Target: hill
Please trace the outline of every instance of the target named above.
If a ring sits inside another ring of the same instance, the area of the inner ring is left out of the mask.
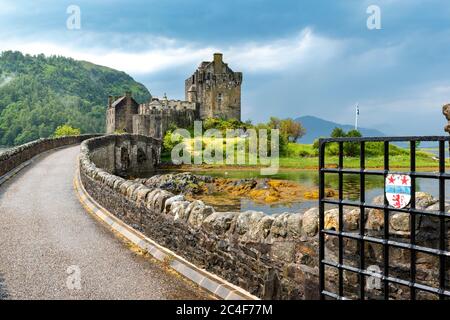
[[[152,97],[145,86],[137,82],[126,73],[87,62],[59,56],[47,57],[43,55],[31,56],[17,52],[7,51],[0,54],[0,145],[17,145],[36,139],[50,136],[57,126],[66,123],[74,127],[80,128],[82,133],[91,133],[104,132],[105,120],[105,112],[108,95],[121,95],[128,90],[132,91],[135,99],[140,103]]]
[[[342,128],[343,130],[348,131],[354,129],[354,126],[350,125],[344,125],[340,124],[330,121],[325,120],[312,116],[303,116],[294,120],[301,123],[305,127],[306,131],[305,136],[301,138],[299,142],[304,143],[313,143],[316,138],[323,137],[329,137],[332,130],[336,127]],[[375,129],[359,128],[359,130],[363,136],[384,136],[385,134]]]

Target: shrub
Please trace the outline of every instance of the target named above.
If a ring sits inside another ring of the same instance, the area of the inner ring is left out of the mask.
[[[235,119],[228,119],[230,120],[225,119],[209,118],[203,121],[203,128],[204,130],[215,129],[219,130],[225,137],[226,131],[227,129],[232,130],[241,129],[245,130],[253,127],[252,123],[246,122],[245,123]]]
[[[298,156],[301,157],[310,157],[312,156],[311,153],[307,152],[309,151],[304,150],[300,150],[298,153]]]
[[[163,139],[163,153],[170,153],[174,147],[180,143],[182,143],[184,138],[180,135],[179,134],[175,134],[171,131],[167,131],[167,132]]]
[[[80,129],[71,127],[70,125],[66,124],[59,126],[56,129],[54,133],[54,137],[75,136],[79,136],[80,134]]]
[[[324,138],[326,137],[319,137],[319,138],[314,140],[313,143],[313,149],[317,151],[318,154],[319,148],[319,140]]]

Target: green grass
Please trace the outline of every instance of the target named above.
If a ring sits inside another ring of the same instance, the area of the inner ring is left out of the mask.
[[[290,169],[317,169],[319,164],[318,151],[312,144],[307,144],[289,143],[287,150],[287,155],[280,157],[280,167]],[[384,165],[383,145],[378,143],[370,143],[366,145],[366,168],[382,168]],[[408,168],[410,165],[410,156],[409,149],[404,149],[394,145],[390,145],[390,155],[389,159],[391,168]],[[438,167],[438,162],[430,152],[418,151],[416,155],[416,164],[417,168],[427,168],[432,169]],[[338,157],[336,154],[335,146],[331,146],[326,152],[326,166],[338,166]],[[344,157],[344,167],[349,168],[360,168],[360,157]],[[166,162],[170,160],[170,155],[165,154],[162,159]],[[235,167],[254,167],[254,165],[244,164]],[[211,166],[221,167],[223,164],[215,164]]]
[[[299,168],[308,169],[317,168],[319,163],[319,157],[313,157],[301,158],[299,157],[280,157],[280,166],[283,168]],[[406,168],[410,166],[410,156],[390,156],[390,168]],[[416,168],[431,168],[438,167],[438,161],[428,157],[416,157]],[[366,158],[366,168],[382,168],[384,165],[384,157],[380,156],[370,157]],[[360,157],[344,157],[344,167],[349,168],[360,168]],[[326,166],[338,166],[338,156],[328,156],[326,159]]]
[[[288,143],[287,151],[288,157],[317,157],[318,155],[318,150],[311,144],[310,144]]]
[[[280,158],[280,166],[286,168],[317,168],[319,160],[318,157],[318,150],[311,144],[302,144],[290,143],[288,146],[288,151],[286,156]],[[367,143],[365,151],[366,153],[366,159],[365,163],[367,168],[380,168],[384,166],[383,143]],[[401,148],[395,145],[390,145],[389,156],[390,168],[406,168],[410,166],[410,154],[409,149]],[[438,166],[438,162],[432,153],[421,151],[417,151],[416,156],[416,166],[419,168],[433,168]],[[329,145],[326,150],[326,165],[331,166],[338,166],[337,145]],[[344,167],[349,168],[360,168],[360,157],[344,157]]]
[[[318,168],[318,150],[309,144],[298,144],[290,143],[288,147],[288,156],[280,158],[280,166],[286,168]],[[384,166],[383,143],[368,143],[366,146],[366,159],[365,163],[367,168],[381,168]],[[406,168],[410,166],[410,154],[409,149],[405,149],[394,145],[390,145],[389,159],[391,168]],[[419,168],[433,168],[438,166],[438,161],[435,159],[433,154],[423,151],[417,151],[416,156],[416,166]],[[337,145],[330,145],[326,151],[326,165],[331,166],[338,166]],[[349,168],[360,168],[360,157],[344,157],[344,167]]]

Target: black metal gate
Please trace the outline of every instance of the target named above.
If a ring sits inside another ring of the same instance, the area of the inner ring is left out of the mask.
[[[320,244],[319,265],[320,295],[321,299],[372,299],[368,293],[366,280],[370,277],[378,280],[381,285],[379,299],[389,299],[393,286],[405,288],[403,296],[408,299],[419,299],[418,292],[424,292],[440,299],[448,299],[450,295],[448,279],[450,253],[448,249],[448,231],[450,214],[446,210],[445,196],[446,192],[446,180],[450,178],[450,174],[446,173],[445,157],[446,153],[446,145],[450,137],[383,137],[379,138],[349,138],[321,139],[319,143],[320,160],[319,169],[319,213],[319,240]],[[402,174],[411,176],[411,198],[410,205],[403,209],[396,209],[390,205],[384,196],[384,204],[370,204],[366,202],[366,180],[369,175],[384,177],[384,182],[388,174]],[[423,210],[416,207],[416,179],[432,179],[438,186],[439,201],[435,211]],[[438,152],[436,156],[436,169],[432,172],[416,172],[417,146],[419,142],[435,142],[438,146]],[[394,143],[408,143],[410,152],[409,171],[400,172],[390,169],[390,146]],[[437,228],[435,245],[427,245],[416,240],[417,216],[434,219]],[[391,236],[389,217],[394,212],[408,213],[409,219],[409,234],[403,235],[403,241]],[[375,142],[383,145],[384,157],[380,170],[366,170],[366,146]],[[409,270],[406,277],[401,277],[391,270],[390,250],[399,250],[406,251]],[[418,263],[420,263],[420,271],[428,266],[417,259],[418,255],[426,255],[436,260],[436,281],[417,281],[423,274],[418,275]],[[367,212],[371,209],[378,210],[383,217],[384,225],[378,235],[370,234],[366,229]],[[359,199],[351,201],[344,198],[344,176],[359,176]],[[344,147],[348,142],[359,148],[359,169],[347,169],[344,165]],[[359,209],[359,226],[352,233],[344,229],[344,208]],[[367,249],[368,245],[379,246],[380,250],[379,273],[369,269],[367,264],[368,254]],[[328,207],[338,207],[338,219],[337,228],[325,228],[325,212]],[[338,192],[337,197],[326,197],[326,179],[330,175],[337,176]],[[352,264],[344,260],[345,244],[348,240],[356,243],[355,258]],[[326,148],[332,144],[338,152],[338,163],[333,166],[326,165]],[[355,280],[353,284],[354,294],[347,294],[348,279],[352,273]],[[337,252],[333,252],[334,262],[329,256],[327,246],[333,240]]]

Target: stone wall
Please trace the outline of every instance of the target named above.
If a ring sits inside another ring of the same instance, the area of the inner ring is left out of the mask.
[[[211,207],[200,201],[186,201],[183,196],[175,195],[164,190],[146,187],[141,184],[116,176],[97,166],[92,159],[97,148],[104,148],[114,136],[106,136],[101,138],[89,140],[82,144],[80,159],[80,171],[82,183],[89,194],[98,202],[116,216],[162,245],[172,250],[198,266],[218,275],[258,296],[268,299],[296,299],[317,297],[317,259],[316,255],[318,214],[317,210],[302,214],[289,214],[272,217],[259,212],[238,213],[234,212],[217,212]]]
[[[116,131],[129,133],[133,133],[133,116],[138,114],[139,106],[137,102],[132,98],[132,92],[126,92],[124,96],[120,97],[109,97],[108,106],[106,113],[106,134],[112,134],[116,132]]]
[[[188,128],[193,126],[196,116],[196,111],[191,109],[184,109],[180,110],[174,109],[166,109],[160,110],[157,109],[153,110],[148,110],[143,114],[133,115],[133,132],[134,134],[150,136],[158,139],[162,139],[172,123],[173,124],[180,128]]]
[[[218,212],[201,201],[187,201],[183,195],[176,195],[167,191],[118,177],[95,165],[91,158],[96,148],[113,137],[104,137],[85,141],[81,146],[80,167],[81,180],[88,193],[98,202],[116,216],[157,242],[175,252],[196,265],[229,281],[264,299],[317,299],[319,291],[318,282],[318,209],[314,208],[302,213],[287,213],[270,216],[260,212]],[[417,281],[425,284],[438,285],[438,263],[433,256],[418,253]],[[433,247],[437,245],[438,221],[421,216],[417,221],[417,244]],[[392,213],[390,220],[391,239],[409,242],[409,215],[402,213]],[[391,274],[408,281],[410,256],[406,251],[391,249]],[[384,225],[383,211],[371,209],[365,213],[365,228],[368,235],[381,237]],[[382,270],[383,252],[382,245],[366,243],[365,251],[367,266],[377,266]],[[359,210],[344,210],[344,231],[357,233],[359,228]],[[356,243],[346,239],[344,254],[345,263],[358,267],[359,249]],[[346,295],[357,298],[358,280],[356,274],[344,273]],[[326,259],[338,262],[338,238],[326,237]],[[417,208],[436,210],[436,199],[425,193],[417,193]],[[325,215],[325,228],[338,230],[338,209],[328,209]],[[337,292],[337,273],[332,269],[327,269],[326,287],[329,291]],[[391,297],[397,299],[409,299],[409,292],[404,288],[393,285],[389,288]],[[371,298],[382,298],[382,291],[376,288],[367,292]],[[429,294],[419,294],[418,298],[436,298]],[[384,202],[383,197],[378,197],[375,203]]]
[[[35,156],[46,151],[63,146],[81,143],[84,140],[99,136],[100,135],[83,135],[77,136],[55,138],[41,139],[9,149],[7,151],[0,153],[0,177],[12,170],[21,164],[29,160]]]
[[[91,147],[89,155],[93,164],[109,173],[127,177],[130,176],[138,176],[151,174],[155,170],[155,166],[159,163],[161,148],[161,141],[150,137],[137,135],[123,134],[118,135],[111,135],[91,140],[89,146]]]

